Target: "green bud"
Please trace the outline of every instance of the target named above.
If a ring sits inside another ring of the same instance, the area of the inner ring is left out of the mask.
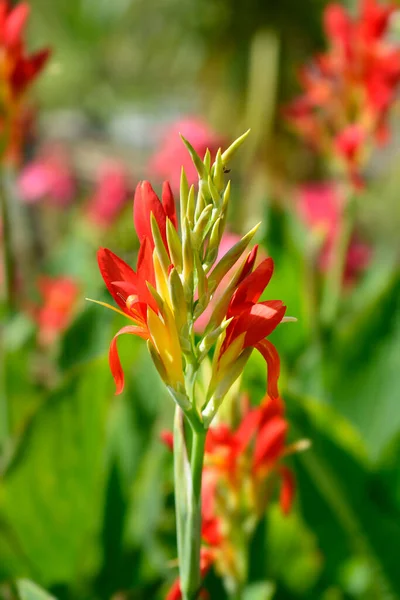
[[[213,182],[216,188],[219,192],[222,191],[224,184],[224,168],[222,160],[221,148],[219,148],[216,156],[214,164],[212,168],[212,176]]]
[[[230,388],[242,373],[248,360],[254,348],[250,347],[244,349],[240,355],[224,373],[216,385],[215,390],[202,412],[205,427],[209,427],[212,420],[216,414]]]
[[[204,186],[199,186],[199,190],[197,196],[197,200],[195,214],[195,221],[199,220],[200,215],[207,205],[206,197],[203,192],[204,190]]]
[[[167,275],[170,264],[170,260],[161,235],[158,224],[155,218],[153,213],[151,213],[151,219],[150,217],[151,224],[151,228],[156,251],[163,270]]]
[[[180,187],[180,204],[181,218],[181,222],[182,222],[186,214],[188,198],[189,188],[187,178],[183,166],[181,170]]]
[[[233,318],[225,320],[215,329],[204,337],[200,343],[198,347],[200,352],[199,361],[201,361],[211,348],[218,339],[221,334],[223,334],[231,322]]]
[[[206,267],[208,273],[217,258],[220,239],[223,236],[220,234],[221,218],[219,217],[215,222],[212,227],[210,237],[207,253],[205,261]]]
[[[166,226],[167,240],[171,258],[172,262],[180,274],[182,271],[182,244],[177,231],[171,221],[167,217]]]
[[[193,249],[191,241],[191,236],[188,221],[186,217],[183,222],[182,231],[183,259],[183,284],[185,299],[188,304],[192,299],[194,283],[194,276],[193,272],[194,266]]]
[[[233,266],[241,256],[259,228],[260,222],[226,253],[216,266],[210,275],[209,280],[211,294],[213,293],[223,278]]]
[[[244,134],[235,140],[221,156],[222,162],[224,166],[229,162],[248,136],[250,132],[249,128]]]
[[[199,178],[205,178],[206,176],[206,170],[205,166],[203,162],[192,146],[189,142],[189,141],[184,138],[184,136],[180,135],[181,138],[187,149],[188,150],[199,176]]]
[[[186,322],[187,306],[185,299],[184,294],[183,286],[179,275],[176,269],[172,268],[170,273],[168,281],[170,295],[174,311],[174,314],[177,325],[178,333],[180,333],[182,329]]]
[[[193,184],[190,188],[188,196],[188,201],[187,205],[186,216],[191,229],[192,229],[194,225],[195,211],[196,204],[195,199],[195,190]]]
[[[204,158],[203,162],[205,167],[207,171],[210,171],[211,165],[211,154],[209,149],[207,148]]]
[[[212,200],[213,200],[215,206],[219,208],[221,207],[222,203],[221,197],[216,187],[213,182],[211,177],[209,177],[208,180],[208,185]]]
[[[192,242],[193,240],[193,246],[197,249],[199,249],[204,238],[208,230],[207,226],[209,225],[211,215],[213,208],[211,204],[208,204],[204,209],[200,215],[196,223],[195,227],[193,231]]]
[[[195,263],[197,278],[198,296],[199,298],[198,303],[204,307],[208,304],[209,300],[208,285],[208,281],[203,269],[201,261],[197,251],[194,255],[195,259]],[[196,315],[196,317],[200,315]]]
[[[163,299],[158,292],[151,283],[147,282],[146,281],[146,285],[148,289],[156,303],[159,310],[164,319],[165,319],[165,313],[166,315],[165,307],[165,303]]]

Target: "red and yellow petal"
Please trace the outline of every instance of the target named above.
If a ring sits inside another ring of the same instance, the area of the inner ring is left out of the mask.
[[[138,336],[144,339],[148,339],[148,331],[143,328],[135,326],[126,326],[121,329],[118,332],[113,338],[109,350],[109,359],[110,369],[116,385],[116,395],[120,394],[123,390],[124,386],[124,374],[118,353],[117,340],[120,335],[129,334]]]

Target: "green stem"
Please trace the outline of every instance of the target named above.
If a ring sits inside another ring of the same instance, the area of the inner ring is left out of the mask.
[[[11,313],[15,304],[14,291],[14,263],[12,250],[11,227],[7,195],[5,190],[4,179],[4,173],[0,171],[0,201],[1,211],[2,229],[3,251],[4,277],[5,283],[5,303],[7,313]]]
[[[330,330],[336,318],[342,289],[343,279],[348,249],[354,223],[354,218],[355,198],[350,195],[347,200],[347,205],[344,211],[341,230],[333,250],[333,263],[331,268],[327,275],[322,302],[321,313],[321,322],[326,329]]]
[[[195,600],[201,587],[200,558],[201,534],[201,493],[202,473],[206,432],[201,423],[191,418],[186,429],[184,421],[186,418],[178,407],[175,420],[174,437],[174,468],[178,553],[181,587],[183,600]]]

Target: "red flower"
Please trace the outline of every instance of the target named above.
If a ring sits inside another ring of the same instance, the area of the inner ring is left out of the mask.
[[[39,279],[38,286],[42,296],[43,301],[41,306],[33,310],[33,315],[38,325],[38,340],[40,344],[46,346],[52,344],[57,338],[67,327],[71,320],[78,297],[79,291],[79,287],[76,281],[69,277],[61,277],[53,278],[44,276]]]
[[[43,68],[50,54],[49,49],[43,49],[29,56],[26,53],[23,37],[24,29],[29,13],[29,7],[27,3],[23,2],[11,9],[7,0],[0,0],[0,72],[2,76],[2,116],[0,120],[0,127],[2,135],[6,137],[5,144],[8,155],[14,158],[18,154],[21,142],[21,116],[22,108],[20,104],[21,98],[29,85],[38,75]]]
[[[120,311],[105,303],[99,303],[118,312],[123,312],[134,324],[123,327],[114,337],[111,343],[109,354],[110,366],[116,385],[116,394],[121,393],[124,386],[124,376],[117,349],[117,337],[122,334],[132,334],[151,341],[160,358],[160,363],[166,371],[165,380],[181,381],[182,375],[181,351],[175,326],[166,305],[167,314],[161,314],[160,309],[149,290],[148,284],[156,288],[156,272],[153,257],[154,242],[150,225],[151,213],[155,217],[162,236],[165,240],[166,222],[167,217],[176,224],[175,208],[168,184],[164,184],[162,204],[148,182],[142,182],[137,186],[134,203],[134,222],[141,243],[138,258],[136,272],[121,259],[109,250],[101,247],[98,253],[98,262],[100,271],[108,290],[119,307]],[[163,276],[161,271],[158,276]]]
[[[390,17],[395,9],[394,4],[381,5],[375,0],[359,0],[359,18],[352,19],[342,5],[333,3],[325,8],[324,23],[329,45],[327,52],[316,57],[312,65],[302,70],[300,80],[304,91],[303,95],[286,108],[286,116],[298,132],[317,149],[329,156],[334,155],[338,156],[348,171],[352,181],[356,186],[360,184],[359,170],[364,165],[373,144],[384,142],[388,134],[388,113],[394,101],[400,78],[400,47],[387,39]]]
[[[128,192],[129,188],[125,169],[122,164],[114,163],[109,163],[101,166],[96,187],[86,209],[89,217],[93,222],[102,227],[107,227],[111,225],[118,216],[125,205],[128,198]]]
[[[268,393],[272,396],[278,396],[277,384],[279,375],[279,357],[273,345],[265,338],[271,334],[284,317],[286,309],[285,305],[279,300],[273,300],[258,302],[272,276],[274,267],[273,261],[270,257],[264,260],[253,270],[257,254],[257,245],[249,254],[241,273],[237,287],[231,298],[226,315],[226,319],[232,319],[226,331],[226,335],[219,352],[219,359],[218,368],[226,369],[225,360],[231,365],[245,348],[254,347],[261,353],[268,365]]]

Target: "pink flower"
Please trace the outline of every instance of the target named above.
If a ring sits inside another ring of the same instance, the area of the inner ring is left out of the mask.
[[[157,177],[161,180],[168,180],[174,193],[179,193],[181,169],[183,165],[190,185],[197,181],[197,172],[187,151],[180,138],[179,134],[190,140],[191,144],[199,155],[203,157],[208,147],[213,157],[222,143],[222,138],[218,135],[203,121],[194,117],[188,117],[176,122],[167,129],[162,143],[159,149],[151,159],[149,165],[149,170]]]
[[[87,205],[87,213],[90,219],[97,225],[103,227],[107,227],[113,223],[119,215],[128,200],[129,188],[127,173],[123,165],[116,163],[107,163],[101,167],[95,189]]]
[[[23,201],[27,203],[35,203],[45,198],[52,200],[54,204],[61,206],[65,206],[69,204],[75,193],[75,183],[71,165],[67,154],[61,146],[55,145],[46,148],[41,152],[38,158],[27,164],[22,170],[17,183],[19,193]]]
[[[333,183],[327,182],[306,184],[299,188],[298,194],[297,209],[300,217],[309,229],[322,237],[321,251],[319,257],[319,267],[322,272],[327,271],[331,266],[337,238],[341,231],[344,202],[337,187]],[[371,259],[372,251],[370,246],[353,233],[350,241],[345,268],[344,281],[348,284],[353,283],[357,278],[368,266]]]

